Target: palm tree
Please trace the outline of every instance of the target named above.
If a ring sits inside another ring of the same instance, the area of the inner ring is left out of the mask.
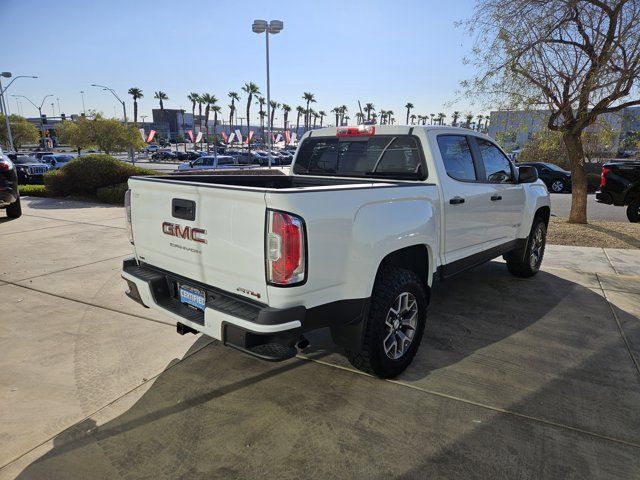
[[[345,105],[341,105],[340,108],[340,122],[342,126],[344,123],[345,114],[347,113],[348,109],[349,108]]]
[[[261,140],[264,141],[264,124],[265,126],[264,119],[266,115],[264,111],[264,106],[266,102],[266,101],[265,97],[259,96],[258,95],[256,103],[259,107],[259,111],[258,114],[260,121],[260,130]]]
[[[484,115],[478,115],[477,117],[478,121],[477,126],[477,130],[480,131],[482,126],[482,120],[485,118]]]
[[[209,113],[212,105],[215,105],[217,102],[217,98],[213,95],[206,93],[199,96],[201,100],[205,105],[205,128],[207,140],[207,145],[209,142],[209,123],[208,125],[209,117]]]
[[[316,102],[315,95],[312,93],[308,92],[304,92],[302,97],[306,102],[306,108],[307,112],[306,117],[306,125],[307,129],[308,129],[310,125],[309,108],[310,103],[314,103]]]
[[[460,116],[460,112],[458,111],[454,111],[453,114],[452,126],[457,126],[457,123]]]
[[[282,104],[282,109],[284,114],[283,117],[283,123],[285,131],[287,129],[288,119],[289,112],[291,111],[291,107],[287,104]]]
[[[392,124],[395,120],[391,117],[393,117],[394,113],[392,110],[390,110],[386,112],[387,114],[387,123]]]
[[[412,103],[408,102],[405,106],[406,110],[407,108],[406,120],[406,124],[409,124],[410,112],[414,107],[414,106]]]
[[[309,114],[309,118],[313,117],[313,129],[315,129],[318,116],[317,112],[315,110],[311,109],[310,108]]]
[[[211,109],[214,113],[214,127],[213,134],[215,138],[214,141],[217,144],[217,140],[216,127],[218,119],[218,114],[221,110],[221,107],[217,105],[213,105],[212,104]],[[217,148],[217,145],[216,146],[215,148]]]
[[[246,109],[247,117],[247,132],[249,159],[250,157],[250,147],[251,147],[249,139],[250,137],[250,109],[253,96],[261,94],[258,85],[252,82],[250,82],[245,84],[242,88],[243,91],[248,94]]]
[[[272,100],[270,102],[271,111],[270,126],[271,133],[272,131],[273,133],[275,112],[279,107],[280,109],[281,104],[276,101]]]
[[[417,117],[415,114],[413,114],[409,117],[411,120],[411,125],[414,125]]]
[[[323,125],[323,117],[326,116],[326,112],[324,110],[320,110],[318,113],[318,114],[320,118],[320,126],[322,129]]]
[[[363,109],[366,113],[367,111],[367,122],[369,122],[370,121],[371,113],[375,111],[375,108],[373,103],[366,103],[364,109]]]
[[[234,114],[236,110],[235,103],[235,101],[239,101],[240,99],[239,95],[236,92],[232,91],[228,93],[228,96],[231,100],[231,104],[229,105],[230,111],[229,119],[229,123],[230,133],[232,127]]]
[[[439,125],[443,125],[444,118],[447,116],[444,113],[440,112],[437,116],[437,121]]]
[[[199,100],[199,96],[196,92],[192,92],[187,96],[188,100],[192,102],[192,111],[193,127],[195,131],[195,108],[196,104]]]
[[[465,126],[466,128],[470,128],[470,125],[473,118],[473,114],[470,113],[465,116],[466,121]]]
[[[380,113],[380,125],[384,124],[386,120],[386,116],[387,114],[386,110],[381,109],[379,113]]]
[[[362,123],[363,123],[364,118],[364,114],[361,112],[357,112],[356,115],[356,120],[358,125]]]
[[[340,107],[334,107],[331,111],[331,113],[335,114],[335,125],[336,127],[339,126],[339,119],[340,111]]]
[[[133,97],[134,123],[137,126],[138,107],[137,100],[141,98],[143,98],[143,92],[140,88],[134,87],[130,88],[129,87],[128,94],[129,94]]]
[[[203,118],[202,111],[202,107],[204,104],[204,102],[201,94],[200,96],[199,94],[198,101],[199,121],[199,129],[202,133],[203,128],[202,127]]]
[[[300,118],[301,116],[304,112],[304,108],[301,106],[297,106],[296,109],[297,115],[296,130],[295,132],[297,136],[299,129]]]
[[[154,94],[154,99],[155,99],[159,100],[160,112],[160,117],[163,122],[164,120],[164,106],[163,101],[167,100],[169,99],[166,93],[162,91],[156,91]]]
[[[430,116],[430,124],[433,125],[434,121],[435,114],[431,113]]]
[[[375,124],[377,123],[377,119],[378,115],[374,112],[371,116],[371,121]]]

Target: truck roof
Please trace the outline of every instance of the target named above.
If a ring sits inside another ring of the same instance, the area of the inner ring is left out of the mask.
[[[420,129],[426,132],[431,131],[436,131],[444,133],[463,135],[472,134],[489,139],[491,138],[480,132],[462,127],[456,127],[444,125],[351,125],[343,127],[328,127],[312,130],[304,134],[301,140],[310,136],[336,136],[338,129],[348,127],[352,128],[363,127],[363,128],[374,127],[375,131],[374,135],[397,135],[408,134],[411,130],[415,131]]]

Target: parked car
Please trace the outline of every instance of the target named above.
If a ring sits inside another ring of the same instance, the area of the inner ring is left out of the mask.
[[[320,128],[304,135],[289,175],[224,175],[131,177],[125,201],[129,234],[136,256],[124,261],[122,276],[129,284],[129,297],[176,320],[178,333],[201,332],[246,353],[272,361],[290,358],[306,345],[305,332],[329,326],[334,341],[343,347],[353,366],[383,378],[399,375],[411,362],[418,349],[426,324],[426,311],[434,279],[443,279],[502,255],[511,274],[527,278],[537,274],[543,258],[550,207],[549,193],[532,166],[515,167],[491,138],[475,131],[443,126],[369,126]]]
[[[178,166],[178,171],[202,170],[225,169],[238,166],[237,160],[231,156],[218,155],[216,164],[216,156],[204,156],[192,161],[183,163]]]
[[[20,184],[43,183],[44,174],[50,169],[47,165],[40,162],[33,157],[20,154],[9,154],[8,156],[13,162],[18,178]]]
[[[176,159],[176,154],[173,152],[164,150],[160,150],[153,154],[152,154],[151,158],[155,160],[171,160]]]
[[[0,148],[0,209],[5,209],[6,213],[9,218],[16,218],[20,217],[22,213],[18,185],[19,184],[18,175],[15,166],[8,156],[2,154],[2,150]]]
[[[151,145],[147,145],[146,149],[145,149],[147,153],[152,153],[157,152],[160,148],[160,146],[155,144],[149,144]]]
[[[175,153],[176,157],[177,160],[186,161],[192,161],[197,159],[204,155],[200,152],[191,151],[183,152],[176,151]]]
[[[539,178],[544,182],[550,192],[557,193],[561,193],[567,191],[571,191],[571,173],[552,163],[532,162],[527,163],[518,163],[519,166],[532,166],[537,170]]]
[[[627,206],[627,217],[629,221],[635,223],[640,222],[640,161],[626,161],[624,162],[614,162],[604,164],[602,168],[600,185],[599,189],[596,193],[596,199],[599,203],[603,203],[618,206]]]
[[[47,165],[50,170],[56,170],[63,167],[75,158],[71,155],[61,154],[48,154],[50,155],[45,155],[41,157],[41,162]]]

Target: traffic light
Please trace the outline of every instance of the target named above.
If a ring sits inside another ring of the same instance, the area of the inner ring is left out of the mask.
[[[43,125],[46,125],[47,123],[47,116],[45,114],[41,114],[41,121]]]
[[[65,121],[66,117],[64,113],[61,113],[61,121]]]

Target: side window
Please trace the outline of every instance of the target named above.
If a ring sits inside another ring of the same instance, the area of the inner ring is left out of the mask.
[[[495,145],[488,141],[480,138],[476,138],[479,149],[486,173],[487,180],[492,183],[513,183],[515,180],[510,161],[506,157]]]
[[[451,177],[458,180],[475,181],[477,179],[470,147],[466,137],[462,135],[441,135],[436,138],[447,173]]]

